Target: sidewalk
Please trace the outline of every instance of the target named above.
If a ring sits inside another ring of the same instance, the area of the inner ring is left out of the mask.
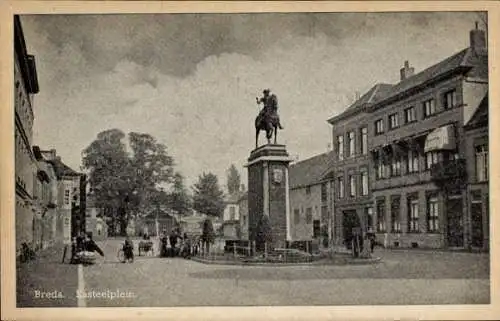
[[[76,291],[78,283],[77,265],[68,264],[69,260],[68,253],[66,257],[66,263],[61,263],[64,249],[64,245],[58,244],[49,248],[39,251],[36,258],[30,262],[22,263],[17,263],[16,271],[17,287],[17,305],[19,308],[28,307],[77,307]]]

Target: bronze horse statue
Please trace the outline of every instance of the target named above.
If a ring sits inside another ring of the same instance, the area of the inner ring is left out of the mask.
[[[263,129],[266,133],[266,137],[268,141],[268,144],[271,144],[271,139],[274,131],[274,144],[278,143],[277,142],[277,134],[279,126],[279,118],[276,112],[271,110],[260,113],[256,118],[255,123],[256,135],[255,148],[258,148],[258,142],[259,132]]]

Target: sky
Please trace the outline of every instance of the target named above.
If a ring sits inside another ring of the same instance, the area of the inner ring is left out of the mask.
[[[150,134],[167,147],[176,164],[175,168],[186,177],[186,183],[191,186],[202,172],[211,172],[217,175],[222,186],[226,184],[226,170],[234,163],[242,176],[242,183],[247,184],[246,161],[255,145],[254,119],[260,109],[254,100],[267,87],[278,97],[280,118],[285,129],[278,132],[278,143],[286,145],[290,156],[302,160],[327,151],[332,139],[328,119],[341,112],[354,102],[357,93],[362,94],[378,82],[397,83],[405,60],[418,72],[469,46],[469,33],[477,20],[484,29],[478,12],[432,13],[325,13],[189,14],[73,15],[26,15],[21,18],[29,53],[35,55],[40,89],[34,100],[34,143],[45,149],[55,149],[65,163],[80,171],[82,152],[103,130],[117,128],[125,132],[141,132]],[[260,144],[265,144],[264,133],[260,134]]]

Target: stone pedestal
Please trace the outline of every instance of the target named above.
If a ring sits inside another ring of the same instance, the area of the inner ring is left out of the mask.
[[[287,241],[291,241],[290,230],[289,185],[289,179],[288,172],[289,164],[292,160],[287,153],[285,145],[279,145],[269,144],[260,147],[252,151],[245,167],[248,167],[248,211],[249,219],[248,223],[250,241],[256,241],[257,225],[262,215],[268,216],[272,234],[272,243],[268,248],[277,248],[286,247]]]

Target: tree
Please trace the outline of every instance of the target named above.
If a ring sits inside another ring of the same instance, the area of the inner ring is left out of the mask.
[[[194,184],[193,189],[194,193],[193,198],[193,208],[197,211],[213,217],[220,217],[222,214],[225,206],[224,199],[224,194],[219,186],[217,176],[211,173],[204,173],[200,177],[199,175],[198,182]]]
[[[179,173],[175,173],[173,180],[173,187],[172,191],[169,195],[169,204],[171,208],[181,215],[183,215],[188,212],[191,207],[191,200],[184,185],[184,177]]]
[[[256,236],[256,243],[257,249],[262,250],[262,248],[266,243],[269,244],[272,242],[273,238],[271,225],[269,219],[270,218],[266,215],[261,215],[261,216],[257,224],[255,238]]]
[[[232,194],[240,191],[240,187],[241,179],[240,175],[237,169],[233,163],[228,170],[227,173],[227,184],[228,192],[230,195]]]
[[[134,206],[136,211],[144,211],[147,206],[158,199],[157,193],[159,189],[159,185],[165,183],[171,183],[173,179],[173,159],[167,154],[166,147],[162,144],[157,143],[156,139],[149,134],[137,133],[129,133],[129,141],[132,153],[130,161],[130,173],[133,178],[130,182],[133,194],[136,195]]]
[[[212,222],[210,218],[204,219],[201,239],[203,243],[205,251],[205,253],[209,254],[209,244],[213,243],[215,239],[215,233],[214,231]]]
[[[105,215],[109,217],[110,226],[110,230],[114,232],[117,221],[122,214],[118,209],[124,206],[127,186],[127,170],[129,167],[129,162],[124,142],[123,141],[125,134],[118,129],[110,129],[102,132],[98,134],[96,139],[83,151],[83,165],[89,172],[89,181],[95,193],[97,206],[104,209]]]
[[[167,154],[165,145],[159,144],[150,134],[130,133],[128,136],[132,154],[128,154],[124,141],[125,135],[120,129],[111,129],[99,133],[96,138],[83,152],[83,167],[89,171],[89,181],[96,196],[97,205],[104,209],[104,215],[109,218],[110,230],[115,232],[115,226],[119,226],[121,235],[125,235],[127,226],[132,216],[158,201],[159,185],[172,182],[173,166],[173,159]]]

